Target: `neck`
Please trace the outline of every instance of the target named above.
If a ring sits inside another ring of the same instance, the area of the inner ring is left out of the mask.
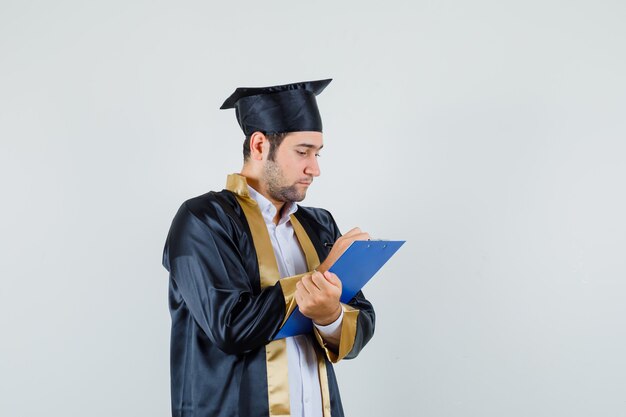
[[[249,186],[253,188],[259,193],[269,200],[276,208],[276,214],[273,220],[274,224],[278,224],[278,222],[281,217],[281,212],[285,205],[285,202],[276,200],[269,195],[266,184],[257,176],[244,166],[240,173],[240,175],[244,176]]]

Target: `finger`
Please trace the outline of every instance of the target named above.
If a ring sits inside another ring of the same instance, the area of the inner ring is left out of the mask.
[[[354,237],[354,240],[371,240],[369,233],[366,233],[364,232],[359,234]]]
[[[343,234],[342,238],[343,237],[349,237],[355,234],[357,234],[361,233],[361,229],[358,227],[357,227],[350,229],[347,233]]]
[[[369,233],[361,233],[356,235],[351,236],[343,240],[334,246],[333,247],[329,256],[333,258],[333,262],[338,258],[351,246],[353,242],[358,241],[366,241],[370,239]]]
[[[307,293],[311,294],[316,292],[320,289],[314,284],[311,276],[306,276],[300,281],[302,285],[307,292]]]
[[[306,303],[306,297],[302,291],[296,291],[295,295],[295,299],[298,306],[304,306]]]
[[[325,279],[322,273],[316,270],[311,276],[311,281],[312,283],[317,289],[322,290],[326,284]]]
[[[309,291],[306,284],[307,278],[310,279],[310,276],[304,276],[296,285],[296,289],[299,290],[304,296],[304,293],[308,294],[310,292]]]
[[[341,282],[337,275],[331,272],[327,271],[323,274],[328,283],[337,287],[341,285]]]
[[[322,291],[326,289],[330,284],[327,280],[323,274],[319,273],[312,275],[312,280],[318,289]]]
[[[366,240],[370,239],[370,237],[369,233],[364,232],[360,232],[360,233],[353,234],[349,236],[346,236],[346,237],[343,242],[347,245],[348,245],[354,241],[361,240]]]

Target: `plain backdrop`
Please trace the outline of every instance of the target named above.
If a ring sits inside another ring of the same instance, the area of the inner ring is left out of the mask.
[[[242,137],[233,112],[217,109],[237,86],[261,86],[331,77],[335,79],[318,100],[324,121],[325,146],[321,159],[322,175],[313,185],[304,204],[330,209],[343,231],[358,225],[376,237],[409,241],[364,290],[378,311],[376,335],[358,358],[336,366],[347,416],[501,417],[626,416],[626,197],[624,192],[626,139],[626,4],[622,1],[309,1],[223,2],[195,1],[0,1],[0,416],[169,416],[169,315],[167,305],[168,274],[161,266],[161,252],[172,217],[183,200],[224,186],[227,173],[240,171]]]

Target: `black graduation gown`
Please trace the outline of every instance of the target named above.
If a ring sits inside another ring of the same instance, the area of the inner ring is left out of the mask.
[[[171,393],[172,415],[178,417],[265,416],[289,413],[279,411],[268,391],[269,354],[266,348],[280,328],[287,313],[285,306],[287,296],[280,282],[262,289],[257,255],[249,223],[236,190],[232,191],[211,192],[187,201],[181,206],[172,223],[164,249],[163,264],[170,273],[169,304],[172,321],[171,340]],[[311,335],[311,343],[315,344],[325,375],[320,375],[320,382],[328,384],[325,415],[344,416],[332,362],[356,356],[373,335],[375,320],[373,307],[360,292],[347,306],[357,312],[353,317],[356,330],[350,337],[347,350],[339,358],[320,344],[321,338]],[[329,250],[323,243],[336,241],[340,233],[330,213],[323,209],[299,207],[295,215],[308,236],[320,260],[325,259]],[[286,378],[286,369],[271,378]]]

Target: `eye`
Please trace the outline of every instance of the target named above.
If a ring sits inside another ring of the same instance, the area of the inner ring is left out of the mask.
[[[322,156],[318,153],[317,153],[314,155],[318,158]]]
[[[302,155],[300,156],[305,156],[307,153],[308,152],[296,150],[297,154]]]

